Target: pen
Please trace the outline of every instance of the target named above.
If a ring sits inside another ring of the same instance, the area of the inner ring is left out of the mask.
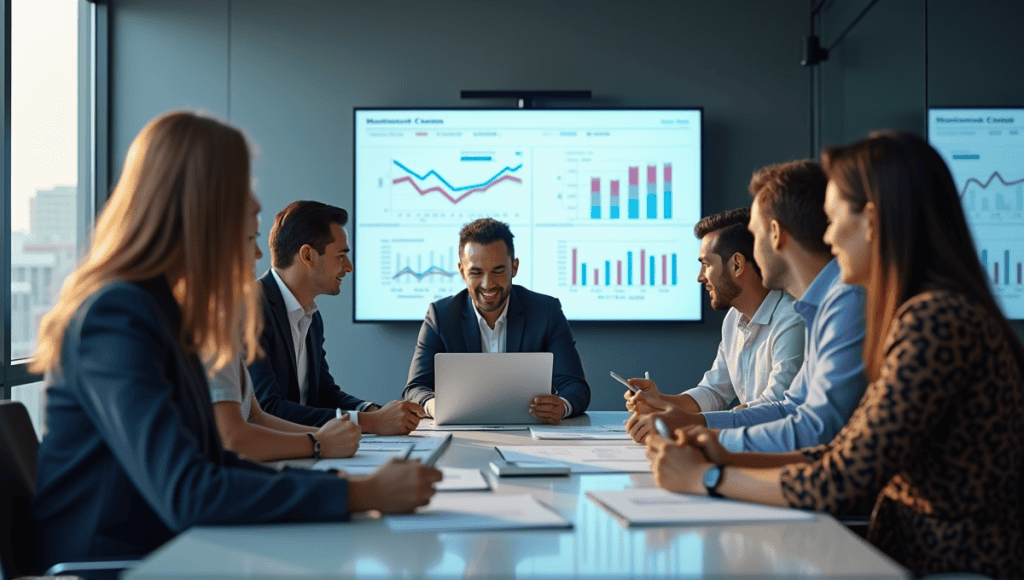
[[[650,380],[650,377],[649,372],[645,371],[645,378],[646,380]]]
[[[338,419],[342,419],[342,412],[340,408],[336,408],[336,418]]]

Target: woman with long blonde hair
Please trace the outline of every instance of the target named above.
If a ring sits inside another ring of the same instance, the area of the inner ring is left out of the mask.
[[[43,319],[33,371],[46,373],[46,433],[39,450],[37,491],[31,506],[35,523],[36,564],[40,571],[57,562],[96,557],[140,556],[193,525],[310,520],[345,521],[351,512],[372,509],[399,513],[426,504],[441,473],[413,462],[395,462],[364,478],[340,478],[337,474],[299,470],[280,472],[243,460],[221,447],[200,355],[218,369],[245,352],[250,361],[261,355],[258,344],[259,309],[254,292],[253,258],[247,240],[260,208],[250,189],[250,151],[241,132],[211,118],[178,111],[154,119],[139,134],[129,148],[122,175],[97,223],[91,251],[78,269],[67,279],[56,307]]]
[[[844,282],[865,287],[867,337],[864,348],[865,371],[870,384],[849,422],[829,444],[782,454],[730,453],[705,427],[679,430],[673,443],[657,436],[647,442],[656,483],[675,492],[719,494],[730,498],[824,511],[837,515],[872,513],[867,539],[915,573],[972,572],[999,578],[1024,577],[1024,532],[1022,526],[1024,487],[1024,348],[997,304],[987,283],[951,174],[938,153],[921,138],[906,133],[878,133],[850,146],[825,149],[822,160],[829,178],[824,207],[830,221],[825,237],[837,258]]]

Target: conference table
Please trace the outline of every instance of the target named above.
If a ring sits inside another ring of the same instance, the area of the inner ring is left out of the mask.
[[[495,446],[564,445],[636,445],[631,441],[556,441],[532,439],[528,430],[511,431],[455,431],[452,444],[438,464],[453,467],[480,467],[493,491],[474,493],[529,494],[573,523],[571,528],[541,530],[449,532],[392,531],[381,518],[359,513],[346,523],[193,527],[176,537],[121,576],[128,580],[195,578],[414,578],[437,579],[552,578],[721,578],[804,577],[885,579],[910,577],[908,572],[829,515],[817,513],[809,521],[675,526],[627,527],[585,495],[587,491],[655,486],[651,473],[574,474],[556,477],[497,478],[486,468],[489,462],[500,458]],[[624,412],[592,412],[563,422],[571,426],[620,423],[629,416]]]

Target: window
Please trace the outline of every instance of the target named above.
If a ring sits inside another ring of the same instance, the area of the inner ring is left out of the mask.
[[[85,230],[94,215],[95,191],[105,189],[106,161],[107,46],[108,9],[92,0],[0,0],[5,20],[0,46],[6,70],[0,85],[7,113],[0,122],[5,139],[0,139],[3,201],[0,205],[0,287],[4,299],[1,308],[0,345],[4,358],[0,371],[0,398],[14,398],[26,404],[37,430],[41,431],[42,391],[39,377],[27,373],[27,361],[37,347],[40,320],[52,307],[67,275],[73,270],[86,241]]]
[[[12,332],[10,358],[15,364],[31,356],[37,344],[38,321],[52,306],[65,277],[74,269],[78,252],[78,56],[79,0],[10,0],[11,117],[10,122],[10,197],[11,271],[28,268],[30,288],[26,299],[15,300],[12,286],[11,314],[12,328],[28,325],[30,333]]]

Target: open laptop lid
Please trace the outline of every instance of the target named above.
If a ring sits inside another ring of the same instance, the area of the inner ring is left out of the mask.
[[[534,353],[439,353],[435,355],[435,424],[440,425],[481,424],[536,424],[541,422],[528,412],[530,403],[535,396],[552,394],[553,354],[548,352]]]

